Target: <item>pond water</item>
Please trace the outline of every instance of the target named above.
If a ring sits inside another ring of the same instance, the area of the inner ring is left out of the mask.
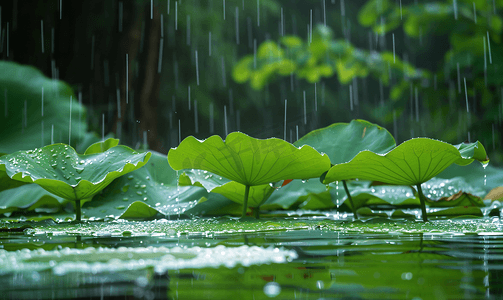
[[[377,299],[500,299],[503,295],[503,288],[500,283],[503,276],[503,225],[497,217],[465,220],[436,220],[427,225],[413,221],[384,221],[380,219],[355,222],[296,217],[269,220],[240,222],[236,220],[192,220],[136,222],[112,222],[112,227],[103,222],[78,225],[49,223],[44,226],[30,226],[22,230],[0,232],[0,283],[5,299],[47,299],[66,298],[101,299],[111,297],[119,299],[270,299]],[[180,260],[190,261],[198,253],[209,251],[196,265],[184,264],[162,266],[167,258],[156,253],[169,251]],[[223,225],[231,230],[199,231],[201,223]],[[227,226],[228,222],[243,223],[234,228]],[[144,228],[157,229],[140,233]],[[63,267],[65,261],[75,264]],[[190,230],[191,221],[194,229]],[[205,267],[205,260],[210,263]]]

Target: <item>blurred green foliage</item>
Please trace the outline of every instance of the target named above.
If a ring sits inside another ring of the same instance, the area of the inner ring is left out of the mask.
[[[493,1],[425,1],[410,3],[387,0],[370,0],[358,7],[357,20],[361,26],[370,28],[369,37],[370,51],[363,50],[354,44],[362,45],[361,41],[352,44],[343,28],[344,39],[334,39],[332,28],[319,25],[306,39],[291,35],[280,37],[278,43],[268,39],[258,47],[256,54],[244,56],[234,67],[233,78],[240,83],[249,82],[254,89],[262,89],[279,77],[295,75],[309,83],[318,83],[336,76],[341,85],[348,85],[352,97],[366,103],[361,106],[360,117],[372,120],[391,129],[398,141],[417,136],[430,136],[451,142],[479,139],[488,146],[489,157],[497,163],[503,160],[501,152],[501,138],[503,103],[502,75],[497,71],[503,67],[503,54],[501,43],[503,20],[498,14],[503,8],[503,0]],[[357,78],[368,79],[374,80],[374,84],[364,81],[365,88],[372,91],[363,93],[354,88]],[[330,101],[340,102],[349,95],[340,94]],[[381,102],[367,103],[379,93]]]

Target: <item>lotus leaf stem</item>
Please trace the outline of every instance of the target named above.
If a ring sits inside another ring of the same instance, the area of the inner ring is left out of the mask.
[[[426,199],[423,193],[421,186],[421,184],[418,184],[416,185],[417,187],[420,201],[422,213],[422,218],[424,222],[428,222],[428,220],[427,216],[425,202],[426,204]]]
[[[250,185],[246,185],[245,188],[245,193],[244,197],[243,210],[241,218],[242,218],[246,217],[248,201],[249,193],[250,189]]]
[[[80,222],[81,220],[81,200],[79,199],[75,201],[75,207],[76,217],[76,221]]]
[[[254,216],[256,219],[260,219],[259,210],[260,212],[260,208],[258,205],[254,210]]]
[[[347,184],[345,180],[342,180],[344,188],[350,203],[354,216],[355,219],[359,219],[358,218],[355,205],[354,204],[352,197],[347,186]]]

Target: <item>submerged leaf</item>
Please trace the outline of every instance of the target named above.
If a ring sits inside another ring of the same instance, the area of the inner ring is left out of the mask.
[[[191,136],[183,140],[178,147],[170,150],[168,154],[168,162],[174,170],[189,169],[200,169],[209,171],[245,185],[252,186],[266,184],[285,179],[302,179],[318,177],[330,168],[330,158],[326,155],[322,155],[310,146],[296,147],[286,141],[274,138],[262,140],[253,138],[239,132],[233,132],[228,135],[225,142],[218,136],[212,136],[204,141],[200,141]]]
[[[13,179],[29,183],[33,182],[38,184],[43,188],[52,193],[63,198],[73,201],[90,198],[107,186],[116,178],[142,167],[150,157],[150,153],[139,153],[125,146],[118,146],[101,153],[86,155],[80,155],[70,146],[62,144],[55,144],[38,149],[26,151],[20,151],[0,157],[0,170],[5,171]]]
[[[362,151],[354,158],[349,162],[333,166],[328,172],[324,180],[325,183],[340,180],[345,180],[355,178],[365,180],[378,181],[390,184],[405,185],[416,185],[427,181],[435,176],[454,163],[462,165],[466,165],[475,159],[480,159],[480,155],[472,157],[463,157],[457,148],[447,143],[426,138],[414,138],[403,143],[384,155],[376,154],[370,151]]]

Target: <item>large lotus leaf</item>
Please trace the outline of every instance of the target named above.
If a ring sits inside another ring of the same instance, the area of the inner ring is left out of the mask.
[[[38,208],[45,208],[51,211],[56,211],[62,208],[63,205],[68,201],[52,194],[42,188],[36,184],[25,184],[25,185],[5,190],[0,192],[0,214],[19,210],[32,211]]]
[[[87,155],[80,155],[70,146],[63,144],[55,144],[38,149],[26,151],[20,151],[0,157],[0,170],[5,171],[13,179],[25,182],[34,182],[53,194],[69,200],[78,200],[90,198],[107,186],[116,178],[142,167],[150,159],[151,153],[139,153],[125,146],[114,147],[102,153]]]
[[[71,143],[74,144],[84,137],[87,128],[85,114],[85,108],[79,104],[70,87],[64,82],[45,77],[42,72],[30,66],[25,66],[6,61],[0,61],[0,127],[4,130],[0,130],[0,152],[12,153],[16,151],[33,149],[51,143],[52,126],[54,126],[54,139],[58,142],[68,142],[70,127],[70,113],[71,115]],[[73,100],[70,105],[71,96]]]
[[[386,153],[396,146],[393,136],[385,129],[379,126],[363,120],[353,120],[349,123],[336,123],[324,128],[319,129],[312,131],[294,143],[295,146],[307,145],[311,146],[321,153],[326,153],[330,158],[332,165],[348,162],[356,156],[360,151],[367,150],[377,153]]]
[[[404,142],[383,156],[369,151],[362,151],[354,158],[349,162],[333,166],[325,176],[324,181],[326,183],[339,180],[345,180],[354,178],[358,178],[363,180],[378,181],[390,184],[403,185],[416,185],[427,181],[435,176],[444,170],[450,165],[454,163],[464,165],[468,162],[480,157],[463,157],[457,148],[447,143],[436,140],[425,138],[416,138]]]
[[[227,199],[225,204],[217,201],[209,201],[202,203],[201,199],[211,198],[205,189],[197,186],[177,186],[177,178],[176,173],[169,165],[164,154],[152,152],[152,155],[145,166],[115,180],[99,194],[94,197],[92,201],[85,204],[82,209],[84,216],[100,218],[149,218],[159,213],[164,215],[195,214],[201,214],[209,211],[217,213],[233,202]]]
[[[297,148],[286,141],[274,138],[262,140],[253,138],[239,132],[233,132],[228,135],[225,142],[218,136],[212,136],[204,141],[200,141],[191,136],[183,140],[178,147],[170,150],[168,154],[168,162],[174,170],[189,169],[200,169],[209,171],[245,185],[252,186],[270,183],[285,179],[301,179],[318,177],[330,168],[330,158],[326,155],[322,155],[311,147],[306,145],[301,148]]]
[[[216,187],[212,189],[212,192],[220,194],[233,201],[240,204],[244,204],[243,203],[245,192],[245,185],[239,183],[234,181],[232,181],[220,186]],[[250,187],[248,199],[248,206],[253,208],[258,207],[266,200],[268,199],[271,194],[275,189],[268,184],[263,185],[259,185]]]

